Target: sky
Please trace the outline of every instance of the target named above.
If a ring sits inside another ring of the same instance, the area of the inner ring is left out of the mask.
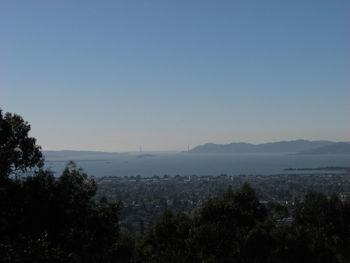
[[[3,111],[20,114],[32,127],[31,134],[45,150],[61,150],[138,151],[140,144],[145,151],[183,150],[208,142],[220,143],[241,142],[259,143],[295,139],[350,141],[350,1],[296,0],[245,0],[239,1],[169,0],[127,0],[123,1],[91,0],[30,1],[2,0],[0,4],[0,106]]]

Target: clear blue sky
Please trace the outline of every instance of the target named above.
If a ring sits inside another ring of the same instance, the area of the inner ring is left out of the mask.
[[[183,150],[188,145],[193,146],[208,142],[224,143],[242,141],[257,143],[280,140],[305,139],[324,139],[350,142],[350,1],[333,0],[245,1],[179,1],[144,1],[73,1],[34,1],[3,0],[0,4],[0,106],[3,110],[21,114],[32,126],[32,134],[45,149],[62,149],[124,151],[135,151],[141,143],[145,150]]]

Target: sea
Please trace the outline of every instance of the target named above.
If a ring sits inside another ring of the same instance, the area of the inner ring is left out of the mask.
[[[299,173],[323,173],[328,171],[286,171],[285,168],[307,168],[330,167],[341,166],[350,167],[350,155],[306,155],[290,153],[264,154],[198,154],[183,152],[113,153],[96,153],[92,152],[88,153],[72,152],[49,152],[45,153],[46,167],[54,172],[55,175],[59,176],[69,161],[73,161],[89,175],[95,177],[118,176],[116,177],[135,176],[148,177],[165,175],[172,176],[180,175],[185,176],[191,175],[206,176],[213,176],[222,174],[231,175],[265,175]]]

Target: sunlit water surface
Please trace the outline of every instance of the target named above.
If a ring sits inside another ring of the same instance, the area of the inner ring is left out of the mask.
[[[145,177],[157,175],[158,176],[168,175],[173,176],[178,175],[214,175],[225,174],[229,175],[248,174],[271,174],[292,173],[289,171],[284,171],[285,168],[309,168],[335,166],[350,166],[350,155],[308,155],[286,154],[202,154],[176,153],[133,153],[105,154],[101,153],[96,155],[85,155],[71,154],[64,155],[46,154],[46,166],[59,175],[62,171],[69,160],[75,161],[79,167],[83,168],[88,174],[96,177],[109,176],[134,176],[139,175]]]

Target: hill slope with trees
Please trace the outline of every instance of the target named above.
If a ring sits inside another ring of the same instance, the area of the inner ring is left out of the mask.
[[[7,113],[4,116],[0,110],[0,254],[1,262],[70,262],[74,263],[117,262],[240,262],[248,263],[297,262],[337,263],[349,262],[350,230],[350,200],[341,201],[336,195],[329,196],[316,192],[309,192],[295,204],[295,208],[291,213],[293,220],[289,222],[280,221],[285,217],[282,205],[267,206],[259,201],[254,189],[249,184],[243,184],[240,189],[229,188],[219,195],[204,202],[189,213],[164,211],[142,234],[129,233],[119,225],[119,217],[122,201],[95,200],[97,183],[73,163],[69,163],[61,176],[56,177],[49,171],[43,169],[44,160],[41,151],[34,138],[29,137],[30,126],[19,115]]]

